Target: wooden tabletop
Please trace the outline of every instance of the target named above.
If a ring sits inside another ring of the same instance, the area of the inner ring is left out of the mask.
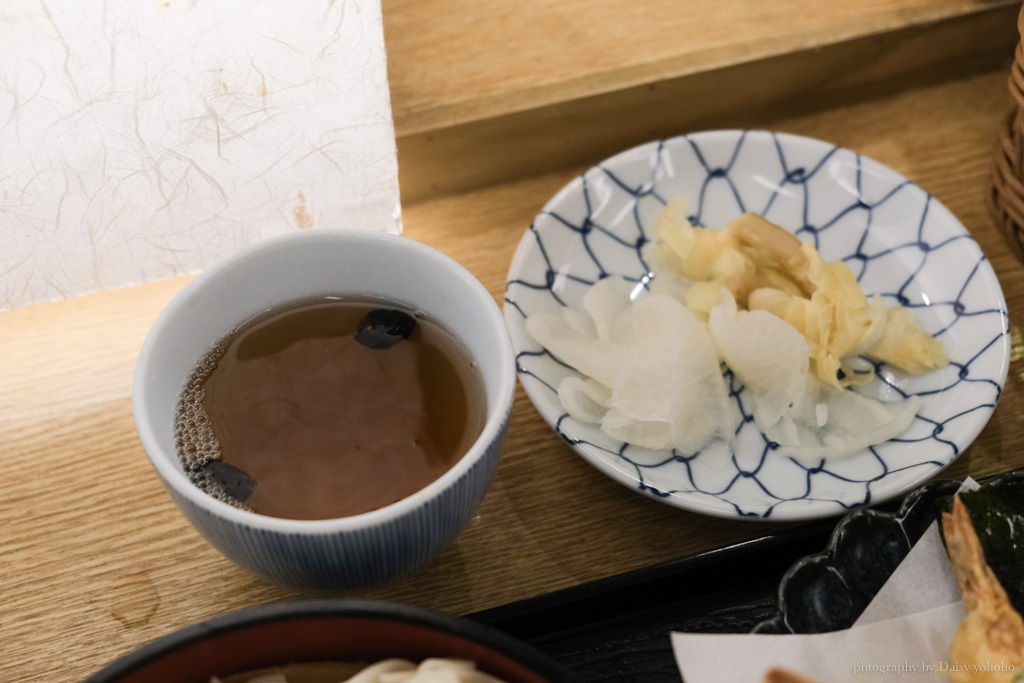
[[[422,180],[460,162],[477,169],[506,162],[489,150],[456,145],[460,128],[471,140],[493,138],[510,122],[530,122],[539,139],[570,126],[562,118],[579,112],[588,100],[602,112],[593,124],[618,142],[640,140],[669,124],[665,117],[609,118],[624,94],[663,83],[700,90],[761,74],[766,62],[789,69],[784,85],[802,96],[800,106],[766,106],[725,113],[723,120],[817,137],[859,151],[902,173],[937,197],[965,224],[992,262],[1009,304],[1014,353],[1001,403],[980,437],[944,474],[984,476],[1024,465],[1024,366],[1020,327],[1024,322],[1024,267],[1011,256],[985,210],[989,165],[997,127],[1011,105],[1006,86],[1008,59],[994,54],[1010,43],[997,20],[1017,17],[1012,3],[911,0],[877,0],[829,7],[843,15],[799,10],[823,6],[810,0],[690,2],[687,17],[673,14],[678,3],[523,0],[479,17],[493,3],[385,0],[384,6],[400,163],[414,190],[404,207],[405,235],[439,249],[467,266],[501,302],[507,268],[519,240],[542,205],[608,144],[582,134],[573,141],[568,161],[537,154],[508,177],[493,174],[470,185]],[[0,317],[0,681],[67,681],[81,679],[141,643],[189,624],[244,607],[305,597],[265,583],[233,565],[200,538],[165,494],[136,436],[130,401],[134,361],[149,326],[187,277],[2,312]],[[577,456],[547,427],[520,389],[499,473],[479,512],[454,545],[424,571],[390,586],[358,594],[465,614],[749,539],[780,529],[780,524],[719,520],[672,508],[611,481]],[[984,30],[993,36],[964,67],[935,74],[935,63],[918,58],[919,69],[888,65],[856,92],[838,98],[822,76],[821,63],[847,64],[859,41],[882,41],[893,32],[931,42]],[[431,163],[423,148],[430,134],[463,156]],[[695,120],[681,117],[673,133],[691,132]],[[722,90],[722,98],[733,105],[754,102]]]

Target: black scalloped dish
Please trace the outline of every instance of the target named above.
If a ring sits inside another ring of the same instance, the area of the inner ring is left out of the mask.
[[[850,513],[838,523],[826,547],[822,552],[802,558],[793,565],[782,578],[778,592],[778,614],[753,628],[753,633],[821,633],[849,628],[914,545],[961,485],[960,480],[938,479],[922,485],[907,495],[896,512],[890,513],[867,509]],[[1011,483],[1015,486],[1024,485],[1024,470],[1013,470],[982,482],[983,488],[998,487]]]

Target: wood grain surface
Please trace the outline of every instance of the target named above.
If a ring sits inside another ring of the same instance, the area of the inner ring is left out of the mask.
[[[396,130],[400,136],[580,99],[641,84],[660,83],[679,76],[824,46],[863,36],[970,15],[981,9],[1020,6],[1006,0],[865,0],[847,3],[821,3],[793,0],[760,3],[747,0],[691,0],[683,4],[670,0],[562,0],[557,3],[540,0],[488,3],[466,0],[427,3],[422,0],[383,0],[385,38],[391,66],[389,74]]]
[[[760,126],[765,121],[986,70],[1010,59],[1017,36],[1018,0],[873,0],[853,3],[826,3],[789,0],[761,3],[744,0],[695,0],[682,4],[668,0],[569,0],[556,3],[532,0],[507,5],[460,0],[442,3],[411,0],[384,0],[384,20],[403,199],[415,202],[598,161],[624,148],[684,130]]]
[[[0,664],[1,681],[70,681],[80,679],[144,642],[195,622],[251,605],[306,598],[262,582],[230,563],[199,537],[165,494],[137,439],[131,411],[131,373],[144,336],[161,309],[188,279],[181,278],[0,313]],[[519,389],[504,457],[490,492],[470,526],[438,560],[414,576],[359,596],[395,600],[464,614],[759,536],[781,525],[713,519],[669,507],[615,483],[578,458],[546,425]],[[935,195],[966,225],[991,260],[1008,300],[1014,337],[1010,374],[999,407],[980,437],[946,472],[949,476],[983,476],[1024,465],[1024,424],[1018,419],[1024,399],[1024,350],[1019,329],[1024,323],[1024,267],[1012,257],[986,213],[984,197],[996,127],[1010,105],[1002,69],[981,74],[842,105],[795,117],[748,116],[757,126],[812,136],[854,149],[897,170]],[[505,54],[508,85],[554,89],[557,82],[587,83],[587,77],[552,74],[548,55],[523,53],[542,1],[509,4],[493,21],[508,37],[497,46],[428,14],[429,4],[392,0],[384,5],[402,31],[418,32],[415,53],[423,64],[398,64],[392,51],[397,122],[407,115],[398,104],[429,113],[455,90],[492,95],[478,72],[499,68],[488,48]],[[507,268],[519,240],[542,205],[584,167],[575,167],[405,206],[406,236],[444,251],[469,268],[501,302]],[[663,42],[676,36],[660,24],[667,3],[612,3],[622,18],[611,27],[577,19],[592,3],[564,2],[565,43],[592,45],[572,61],[606,59],[606,66],[639,64],[648,45],[637,44],[630,53],[598,55],[604,36],[656,27]],[[937,12],[966,3],[871,0],[832,7],[854,14],[819,26],[822,17],[790,15],[811,27],[791,31],[796,36],[909,12]],[[704,10],[725,6],[739,20],[753,46],[771,12],[792,12],[800,3],[709,2]],[[725,19],[708,20],[706,43],[726,34]],[[471,12],[469,0],[447,4]],[[691,28],[684,42],[697,42],[699,32]],[[425,73],[432,58],[438,73]]]

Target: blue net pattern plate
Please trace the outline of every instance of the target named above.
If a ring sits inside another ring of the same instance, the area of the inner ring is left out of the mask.
[[[978,435],[993,412],[1005,382],[1009,361],[1009,325],[1004,296],[989,262],[963,225],[935,198],[894,171],[855,152],[809,138],[763,131],[710,131],[649,143],[616,155],[577,177],[548,202],[523,237],[510,266],[503,310],[515,347],[520,380],[539,413],[583,458],[613,479],[646,495],[684,509],[727,518],[785,520],[827,517],[897,497],[950,465]],[[878,378],[862,390],[882,400],[917,394],[922,402],[912,425],[899,437],[841,459],[801,462],[775,453],[774,445],[757,430],[743,401],[743,386],[726,373],[739,427],[735,440],[694,453],[650,450],[611,439],[596,427],[569,418],[556,396],[560,381],[576,371],[544,350],[526,334],[524,321],[529,314],[580,305],[585,290],[598,279],[615,274],[635,282],[639,293],[653,275],[643,256],[654,222],[668,200],[681,193],[687,196],[693,225],[717,228],[746,211],[757,212],[814,244],[827,260],[847,262],[868,294],[881,294],[887,305],[908,306],[924,329],[943,341],[952,363],[946,368],[915,377],[878,365]]]

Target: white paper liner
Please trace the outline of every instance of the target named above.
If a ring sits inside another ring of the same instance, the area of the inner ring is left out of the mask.
[[[957,584],[938,530],[937,522],[933,522],[852,627],[842,631],[820,634],[696,634],[672,633],[671,640],[677,664],[686,683],[760,683],[771,668],[780,667],[824,683],[858,682],[876,680],[948,681],[943,674],[965,664],[949,660],[949,646],[959,622],[966,614]],[[969,478],[960,489],[974,489],[979,485]]]
[[[778,666],[824,683],[887,680],[897,677],[917,681],[943,681],[940,672],[951,665],[944,655],[957,625],[966,612],[960,602],[908,616],[836,632],[808,635],[782,635],[754,634],[739,636],[720,634],[672,634],[672,643],[678,665],[686,683],[720,682],[741,683],[760,683],[768,670]]]

